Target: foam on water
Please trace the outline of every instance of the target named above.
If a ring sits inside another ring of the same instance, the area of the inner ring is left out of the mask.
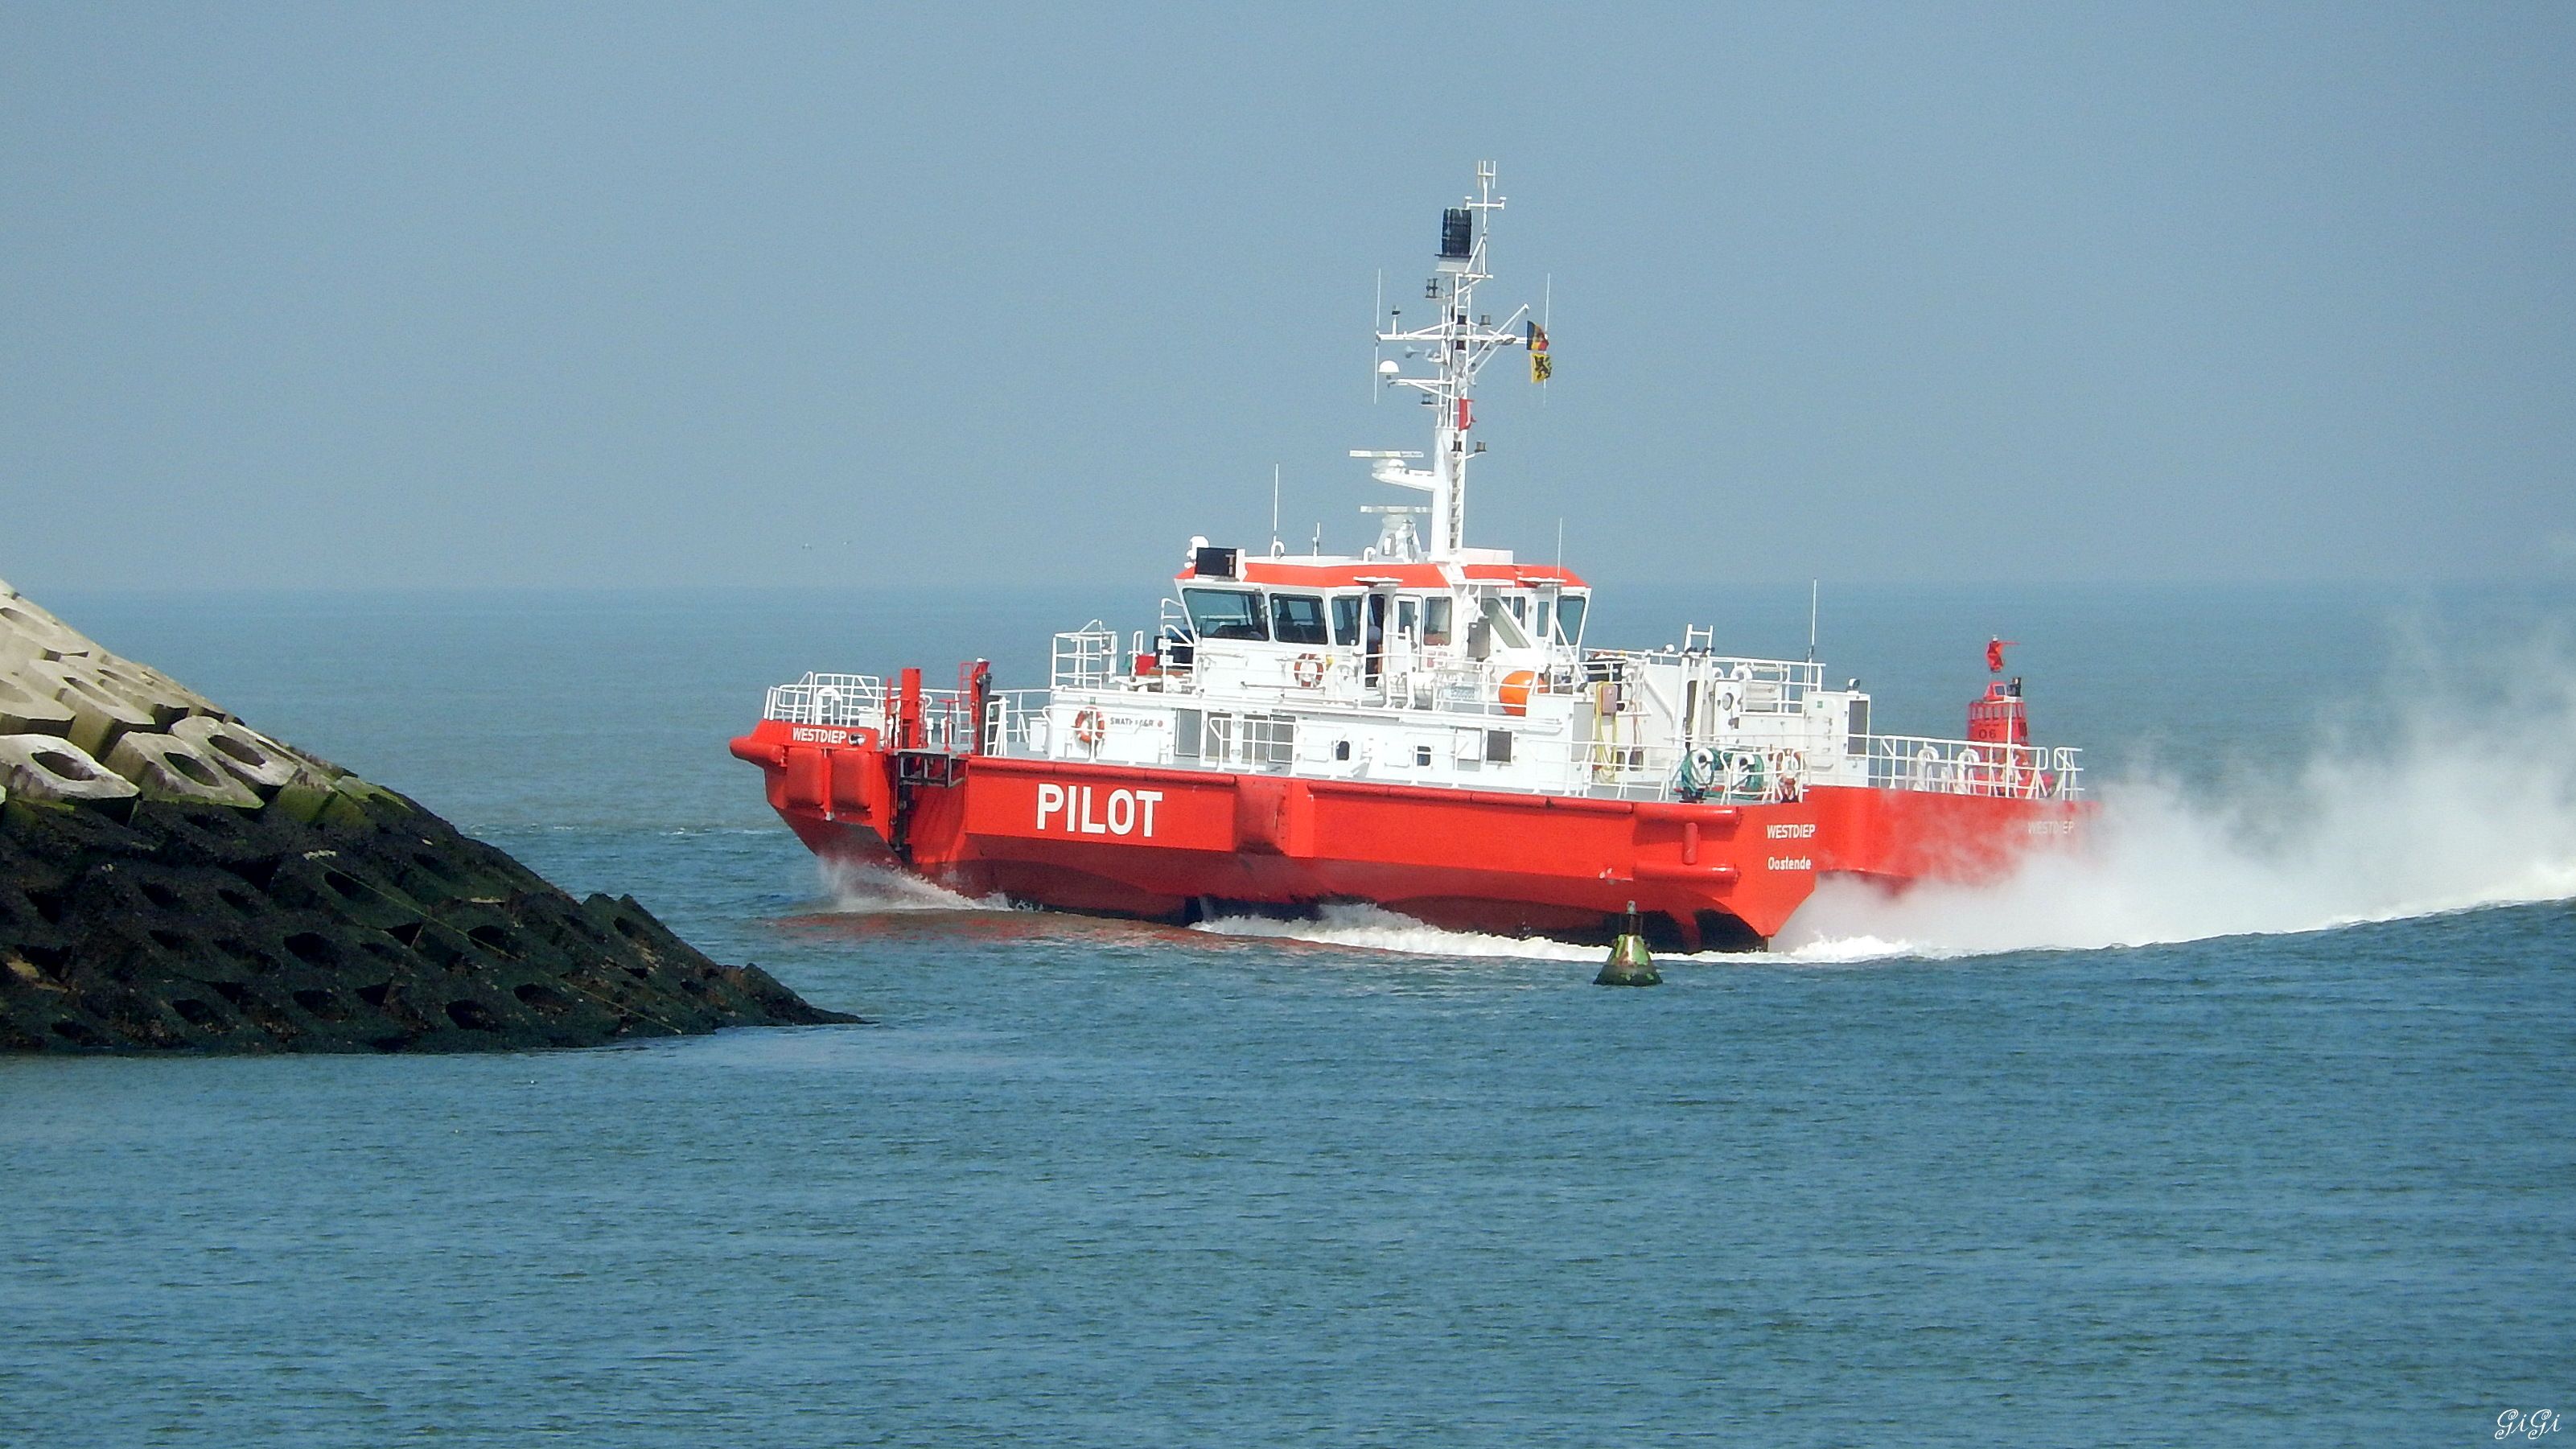
[[[2039,948],[2100,948],[2234,935],[2292,933],[2500,905],[2576,897],[2576,664],[2561,647],[2538,646],[2478,679],[2431,664],[2408,671],[2406,693],[2377,728],[2341,727],[2285,768],[2237,767],[2223,786],[2188,788],[2169,775],[2144,772],[2101,789],[2101,810],[2077,850],[2033,857],[2010,879],[1985,888],[1925,886],[1894,897],[1851,881],[1827,880],[1776,943],[1801,958],[1856,954],[1956,955]]]
[[[1526,939],[1441,929],[1383,907],[1362,903],[1327,903],[1312,918],[1283,920],[1259,917],[1218,917],[1195,924],[1191,930],[1226,936],[1297,940],[1317,944],[1440,957],[1494,957],[1539,960],[1596,960],[1602,955],[1601,948],[1577,946],[1541,938]]]
[[[824,892],[834,912],[852,914],[878,914],[931,911],[996,911],[1012,909],[1008,901],[1001,898],[974,899],[900,870],[818,859]]]
[[[1443,958],[1485,958],[1598,963],[1605,957],[1604,946],[1581,945],[1540,937],[1517,937],[1444,929],[1380,906],[1363,903],[1326,903],[1310,918],[1218,917],[1192,925],[1191,930],[1224,936],[1294,940],[1306,943]],[[1739,954],[1708,952],[1692,954],[1656,953],[1657,961],[1742,962],[1752,958]]]

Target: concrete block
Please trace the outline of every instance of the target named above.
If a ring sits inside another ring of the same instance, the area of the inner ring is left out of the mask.
[[[80,748],[56,736],[34,734],[0,736],[0,782],[14,798],[95,804],[130,799],[139,793],[134,783],[106,769]]]
[[[69,733],[74,717],[72,709],[52,697],[50,691],[39,693],[40,686],[19,678],[15,672],[0,666],[0,735],[37,734],[63,736]]]
[[[153,715],[157,726],[165,730],[180,720],[199,713],[221,713],[209,701],[155,669],[102,651],[89,657],[91,675],[104,686]]]
[[[50,692],[51,697],[70,708],[74,717],[65,737],[93,756],[108,754],[117,738],[130,731],[152,732],[159,725],[149,709],[126,699],[97,678],[83,659],[71,658],[41,661],[21,666],[17,676],[29,689]]]
[[[256,809],[262,804],[258,795],[191,742],[169,735],[135,731],[119,736],[106,762],[108,769],[132,782],[145,798]]]
[[[236,722],[201,714],[182,719],[170,727],[169,734],[190,744],[264,798],[273,798],[279,790],[301,781],[317,789],[329,789],[330,780],[307,767],[288,750],[267,737]]]
[[[31,601],[18,597],[0,599],[0,638],[14,638],[40,655],[82,654],[95,649],[94,643]]]

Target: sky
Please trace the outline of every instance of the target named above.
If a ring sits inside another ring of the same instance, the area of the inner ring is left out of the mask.
[[[1543,394],[1506,355],[1480,387],[1469,542],[1564,559],[1599,582],[2399,582],[2576,576],[2576,8],[2562,5],[1301,6],[43,5],[6,0],[0,32],[0,575],[22,589],[1049,585],[1168,577],[1190,535],[1265,545],[1276,465],[1287,538],[1351,552],[1375,534],[1359,504],[1416,501],[1369,482],[1349,449],[1425,447],[1425,410],[1370,384],[1372,289],[1418,302],[1439,222],[1487,158],[1501,171],[1487,310],[1546,301],[1557,366]]]

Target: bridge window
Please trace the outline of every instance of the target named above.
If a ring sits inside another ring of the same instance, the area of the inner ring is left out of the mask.
[[[1335,644],[1343,646],[1357,646],[1361,641],[1360,631],[1363,599],[1358,595],[1340,595],[1331,600]]]
[[[1296,644],[1328,644],[1323,601],[1320,596],[1278,594],[1271,597],[1271,637],[1278,642]]]
[[[1561,597],[1557,608],[1556,637],[1569,644],[1579,644],[1588,602],[1586,595],[1569,593]]]
[[[1397,633],[1410,639],[1419,640],[1420,601],[1417,597],[1408,596],[1399,598],[1397,608]]]
[[[1203,639],[1234,640],[1265,640],[1269,637],[1256,594],[1232,590],[1185,588],[1181,592],[1195,631]]]
[[[1448,645],[1451,641],[1451,623],[1452,601],[1447,595],[1427,597],[1424,601],[1423,643],[1427,645]]]

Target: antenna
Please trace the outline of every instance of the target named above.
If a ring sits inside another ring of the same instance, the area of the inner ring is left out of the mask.
[[[1371,399],[1373,406],[1378,402],[1383,391],[1381,364],[1383,360],[1379,329],[1383,318],[1387,316],[1383,298],[1383,267],[1377,269],[1371,325],[1372,340]]]
[[[1494,190],[1495,168],[1489,161],[1475,167],[1475,190],[1442,213],[1434,271],[1424,289],[1432,320],[1406,329],[1398,311],[1388,310],[1376,343],[1403,347],[1405,358],[1427,357],[1428,376],[1405,376],[1402,365],[1381,355],[1376,374],[1382,385],[1412,388],[1434,415],[1434,445],[1427,469],[1381,466],[1371,470],[1376,481],[1428,494],[1429,558],[1454,560],[1464,549],[1465,477],[1470,460],[1485,450],[1467,435],[1474,425],[1472,390],[1476,377],[1495,350],[1525,343],[1518,330],[1530,309],[1520,306],[1497,327],[1489,314],[1475,310],[1476,285],[1491,279],[1487,258],[1490,223],[1507,201]]]
[[[1273,494],[1273,506],[1271,524],[1271,537],[1275,552],[1279,542],[1280,488],[1281,465],[1274,463]]]
[[[1819,589],[1819,581],[1811,577],[1810,635],[1807,662],[1813,663],[1816,656]]]

